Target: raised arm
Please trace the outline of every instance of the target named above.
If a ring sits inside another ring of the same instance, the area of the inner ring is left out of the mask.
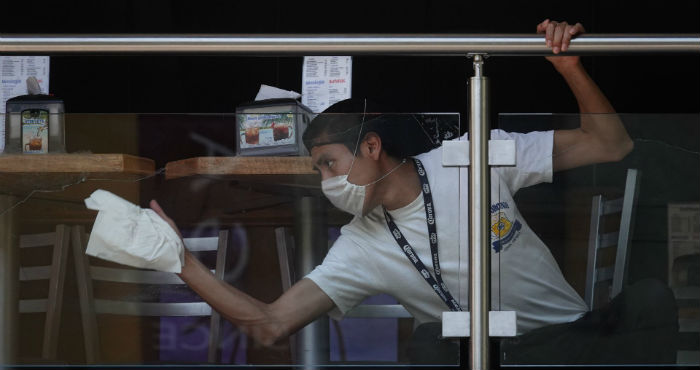
[[[566,81],[577,101],[581,115],[580,127],[575,129],[555,131],[554,137],[553,160],[553,167],[555,171],[568,169],[590,164],[622,160],[633,148],[633,143],[611,104],[581,64],[578,56],[553,56],[547,58]],[[555,22],[546,20],[537,26],[537,32],[545,35],[545,43],[552,48],[554,54],[567,51],[571,39],[585,31],[581,24],[570,25],[565,22]]]
[[[333,308],[335,303],[311,280],[303,279],[295,284],[285,293],[272,303],[268,304],[260,301],[236,289],[225,282],[218,279],[195,257],[187,251],[185,257],[185,263],[180,277],[214,309],[248,335],[264,345],[271,345],[281,338],[293,333],[297,330]],[[174,230],[178,230],[175,224],[163,211],[155,201],[151,201],[151,208],[172,226]]]

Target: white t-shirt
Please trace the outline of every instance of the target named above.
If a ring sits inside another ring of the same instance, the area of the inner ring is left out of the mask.
[[[574,321],[588,311],[585,303],[566,281],[550,251],[529,227],[518,211],[512,197],[519,188],[552,181],[552,160],[553,132],[536,132],[525,134],[512,134],[493,129],[491,139],[512,139],[516,141],[517,165],[513,167],[498,167],[491,170],[492,278],[492,310],[517,311],[518,334],[546,325]],[[356,217],[341,229],[341,235],[330,249],[322,264],[306,276],[317,284],[333,301],[338,309],[330,314],[337,317],[363,301],[366,297],[384,292],[395,297],[420,323],[440,321],[441,313],[450,310],[426,282],[398,245],[388,229],[381,207],[377,207],[364,217]],[[438,148],[418,156],[426,170],[433,197],[438,237],[440,264],[443,280],[465,311],[468,306],[468,235],[459,235],[459,214],[468,215],[466,200],[460,202],[459,191],[468,192],[468,183],[460,183],[458,167],[442,167],[442,149]],[[434,276],[431,257],[423,198],[421,193],[414,201],[404,207],[389,212],[417,255]]]

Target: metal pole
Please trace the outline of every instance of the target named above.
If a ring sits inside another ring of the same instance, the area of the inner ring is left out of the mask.
[[[307,274],[322,262],[327,252],[328,243],[325,218],[325,214],[320,198],[311,196],[300,196],[294,201],[295,215],[295,238],[296,278],[299,279]],[[329,323],[327,317],[321,317],[297,332],[295,339],[294,358],[294,365],[302,365],[308,369],[319,367],[328,363],[330,358],[329,343]]]
[[[298,34],[284,35],[257,34],[237,35],[183,35],[163,34],[141,35],[128,34],[120,35],[46,35],[24,34],[0,34],[0,54],[105,54],[109,53],[128,54],[158,54],[168,53],[189,54],[287,55],[455,55],[476,54],[501,55],[549,55],[552,51],[545,46],[542,35],[526,34],[497,34],[391,35]],[[566,54],[605,54],[610,55],[652,53],[700,53],[700,34],[584,34],[573,40]]]
[[[489,370],[489,328],[490,292],[490,233],[489,229],[490,183],[490,173],[488,163],[488,153],[489,127],[487,103],[488,89],[488,80],[483,75],[483,55],[473,55],[474,76],[470,78],[470,90],[471,94],[469,138],[470,142],[469,197],[469,240],[470,244],[469,265],[470,276],[469,283],[470,325],[471,336],[470,349],[470,369],[475,370]]]

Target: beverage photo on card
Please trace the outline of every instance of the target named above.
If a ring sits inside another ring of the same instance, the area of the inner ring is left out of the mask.
[[[49,112],[41,109],[29,109],[31,110],[26,110],[21,113],[22,143],[23,153],[31,153],[33,154],[48,153],[48,142]]]
[[[294,133],[294,114],[238,114],[239,124],[239,142],[240,148],[247,148],[275,146],[289,144],[294,144],[296,139]]]

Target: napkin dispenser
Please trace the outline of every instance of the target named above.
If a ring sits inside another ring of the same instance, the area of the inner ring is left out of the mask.
[[[5,153],[22,153],[29,154],[60,153],[65,152],[64,105],[62,100],[50,95],[36,94],[18,96],[7,100],[6,107],[5,134]]]

